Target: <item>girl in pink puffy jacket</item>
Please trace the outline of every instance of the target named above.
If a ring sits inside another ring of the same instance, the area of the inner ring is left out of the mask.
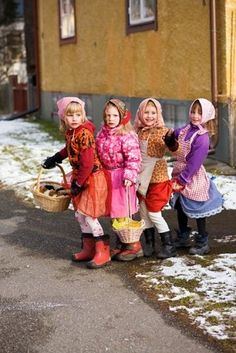
[[[103,114],[104,125],[98,133],[96,138],[96,142],[99,158],[103,166],[110,175],[112,188],[111,199],[111,207],[110,216],[113,222],[122,218],[127,217],[129,213],[127,208],[127,190],[129,190],[130,215],[137,213],[137,203],[136,188],[137,176],[140,170],[141,162],[141,155],[137,136],[130,122],[131,115],[128,111],[124,103],[118,99],[114,98],[105,103]],[[118,239],[117,248],[112,251],[112,258],[122,261],[129,261],[135,258],[143,255],[143,253],[140,241],[128,244],[121,243]]]

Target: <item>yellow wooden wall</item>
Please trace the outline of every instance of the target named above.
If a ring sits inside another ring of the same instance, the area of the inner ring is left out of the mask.
[[[58,0],[53,0],[38,0],[41,86],[42,91],[52,92],[56,91],[106,95],[111,94],[132,97],[138,97],[153,96],[164,99],[189,100],[199,96],[211,99],[211,78],[209,14],[209,0],[158,0],[158,30],[135,33],[126,36],[125,27],[125,0],[76,0],[77,36],[77,43],[60,46],[59,33]],[[218,69],[221,81],[220,88],[222,95],[227,94],[228,86],[225,76],[228,59],[224,52],[219,52],[218,59],[221,66]],[[226,21],[224,17],[224,0],[218,0],[217,21],[222,24]],[[225,49],[224,39],[226,34],[221,28],[217,34],[221,51]],[[227,0],[228,4],[235,4],[235,0]]]
[[[226,84],[225,91],[222,93],[225,94],[226,92],[226,97],[230,97],[235,100],[236,98],[236,0],[226,0],[226,7],[225,14],[226,12],[225,20],[226,26],[225,40],[226,66],[226,79],[225,77]]]

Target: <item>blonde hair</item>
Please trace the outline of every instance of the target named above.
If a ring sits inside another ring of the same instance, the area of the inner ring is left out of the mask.
[[[216,120],[214,119],[215,120],[211,120],[206,123],[205,126],[208,131],[209,135],[210,138],[214,136],[215,134],[216,136]]]
[[[121,118],[120,113],[117,107],[113,104],[109,102],[107,102],[104,107],[103,112],[103,120],[105,124],[107,123],[106,118],[106,112],[109,107],[115,107],[117,110],[119,114],[120,120]]]
[[[69,103],[65,110],[64,115],[64,116],[69,115],[71,115],[77,113],[82,113],[83,117],[83,123],[88,120],[86,116],[84,116],[82,106],[77,102],[73,102]],[[61,132],[65,132],[67,129],[65,121],[61,119],[60,121],[60,125],[59,129]]]
[[[129,133],[133,131],[134,133],[134,128],[130,122],[128,122],[128,123],[124,125],[122,124],[121,124],[116,128],[115,135],[124,135]]]
[[[150,105],[151,106],[155,108],[157,111],[157,108],[153,101],[149,100],[148,99],[148,103],[147,101],[146,107]]]

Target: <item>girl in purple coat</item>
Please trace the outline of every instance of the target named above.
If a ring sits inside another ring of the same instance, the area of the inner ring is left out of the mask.
[[[173,179],[173,190],[175,192],[171,201],[171,205],[177,210],[177,216],[179,228],[175,242],[176,248],[186,248],[190,247],[189,253],[192,255],[203,255],[209,253],[208,238],[208,234],[206,231],[206,217],[214,215],[222,211],[223,199],[212,180],[208,177],[203,164],[208,155],[210,141],[207,126],[211,120],[215,119],[215,109],[211,102],[203,98],[197,98],[190,107],[189,116],[190,122],[182,128],[178,128],[165,136],[165,143],[170,146],[178,141],[179,147],[176,153],[176,162],[174,163],[172,175]],[[195,234],[195,244],[191,247],[189,236],[191,230],[188,226],[188,218],[196,219],[198,233]]]
[[[112,189],[111,196],[111,209],[110,216],[113,220],[123,218],[128,216],[127,203],[127,188],[129,188],[130,211],[131,215],[137,212],[137,205],[136,188],[137,176],[140,170],[141,162],[141,155],[139,145],[138,138],[130,122],[130,115],[124,103],[120,99],[112,98],[105,105],[103,115],[104,124],[98,133],[96,139],[97,149],[100,161],[110,176]],[[117,244],[117,248],[113,250],[111,256],[121,261],[129,261],[135,258],[143,255],[143,253],[140,241],[128,244]]]

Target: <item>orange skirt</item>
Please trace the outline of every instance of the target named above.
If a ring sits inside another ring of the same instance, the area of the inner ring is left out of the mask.
[[[110,195],[109,188],[110,190],[109,182],[108,178],[104,170],[99,170],[89,176],[86,182],[86,188],[78,195],[72,198],[74,209],[86,215],[96,218],[101,216],[105,216],[109,215],[110,211]]]
[[[148,211],[153,212],[158,212],[162,210],[168,202],[169,202],[172,191],[172,183],[169,179],[167,181],[159,183],[154,183],[150,184],[147,193],[146,197],[141,196],[138,192],[138,197],[140,201],[144,200]]]

